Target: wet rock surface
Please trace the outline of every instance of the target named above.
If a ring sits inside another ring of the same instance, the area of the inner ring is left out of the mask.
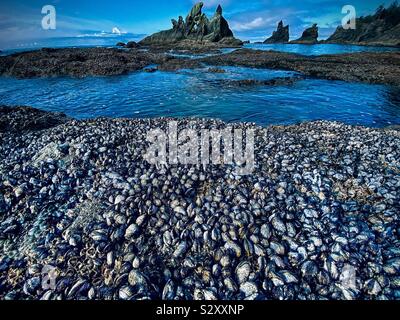
[[[47,112],[32,108],[28,107],[14,107],[0,106],[0,133],[9,133],[11,132],[16,134],[23,133],[27,131],[31,131],[47,129],[55,126],[60,125],[70,120],[65,114],[61,113]]]
[[[201,43],[197,42],[195,43],[191,41],[183,41],[177,44],[165,45],[155,45],[148,48],[149,52],[157,53],[174,54],[194,54],[192,55],[201,54],[220,54],[223,47],[217,44],[211,43]]]
[[[352,82],[360,82],[393,85],[400,86],[400,52],[366,53],[368,52],[359,53],[316,56],[306,56],[282,52],[241,49],[228,54],[213,56],[201,59],[201,62],[212,65],[221,66],[239,66],[271,69],[296,71],[308,76],[312,76],[332,80],[342,80]]]
[[[342,80],[352,82],[360,82],[400,86],[400,52],[381,52],[377,53],[365,52],[358,53],[316,56],[306,56],[282,52],[245,49],[240,49],[227,54],[218,54],[218,48],[199,45],[189,50],[183,50],[184,46],[173,49],[167,49],[163,47],[155,47],[148,51],[133,49],[112,49],[102,48],[80,49],[45,49],[0,57],[0,75],[22,78],[69,76],[76,77],[120,75],[135,71],[143,71],[156,70],[173,72],[182,69],[188,69],[201,68],[207,66],[239,66],[270,69],[296,71],[306,76],[315,77],[332,80]],[[210,56],[193,58],[170,56],[174,53],[187,54],[194,53],[214,53]]]
[[[305,77],[297,76],[291,77],[277,77],[273,79],[264,80],[246,79],[236,80],[222,79],[216,80],[212,80],[212,83],[224,87],[241,87],[264,86],[279,86],[292,85],[297,82],[305,79]]]
[[[150,128],[167,129],[168,119],[96,119],[83,121],[72,120],[54,127],[17,134],[11,131],[1,132],[0,144],[0,299],[266,299],[395,299],[400,297],[400,244],[399,240],[400,184],[400,131],[350,126],[335,122],[320,121],[290,126],[255,127],[251,124],[235,124],[234,128],[255,129],[255,146],[256,168],[252,174],[239,177],[232,166],[180,166],[156,167],[144,161],[142,157],[148,146],[145,137]],[[216,120],[180,119],[179,128],[226,128],[228,124]],[[43,286],[44,266],[55,267],[55,287]],[[19,108],[5,117],[13,116],[15,123],[24,123],[18,118],[26,116]],[[38,111],[27,109],[34,118]]]
[[[118,75],[143,69],[145,66],[162,61],[163,57],[158,55],[138,50],[124,50],[108,48],[90,48],[46,49],[8,55],[0,58],[0,75],[21,78],[46,77],[53,76],[71,76],[76,77],[95,76]]]
[[[172,72],[177,71],[184,69],[195,69],[200,68],[204,65],[197,59],[176,58],[172,58],[174,59],[170,59],[166,60],[163,64],[158,65],[157,69],[161,71],[168,71]]]

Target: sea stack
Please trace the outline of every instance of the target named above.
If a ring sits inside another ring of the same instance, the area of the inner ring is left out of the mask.
[[[159,46],[175,44],[184,42],[209,43],[214,43],[229,46],[241,46],[243,42],[235,38],[231,30],[227,21],[223,16],[223,12],[222,8],[219,4],[214,15],[210,20],[203,12],[202,14],[203,3],[201,2],[195,4],[187,16],[185,21],[181,15],[178,20],[172,19],[172,29],[161,31],[143,39],[139,44],[146,46],[158,45]]]
[[[313,24],[313,26],[305,30],[300,38],[296,40],[290,42],[290,43],[297,44],[317,44],[318,42],[318,29],[317,24]]]
[[[353,44],[371,45],[394,46],[400,46],[400,6],[395,2],[387,8],[381,6],[376,10],[375,14],[363,17],[356,18],[356,29],[345,29],[341,26],[337,27],[336,31],[324,43]]]
[[[272,36],[264,41],[264,44],[283,43],[287,43],[289,40],[289,25],[285,26],[283,25],[283,21],[281,20],[278,24],[277,30],[273,32]]]

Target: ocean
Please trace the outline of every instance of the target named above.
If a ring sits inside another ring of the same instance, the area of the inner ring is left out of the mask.
[[[320,120],[332,120],[372,127],[382,127],[400,123],[400,89],[391,86],[354,83],[307,78],[290,85],[274,86],[253,86],[239,87],[230,85],[230,80],[253,79],[263,80],[278,77],[297,76],[292,72],[233,67],[225,67],[225,73],[219,74],[205,72],[208,68],[173,72],[164,72],[158,71],[154,73],[136,72],[127,75],[107,77],[90,77],[82,79],[67,78],[27,79],[0,78],[0,105],[26,105],[49,111],[60,111],[79,119],[99,117],[128,117],[132,118],[155,117],[196,117],[217,118],[229,122],[254,122],[260,125],[281,124],[293,124],[305,121]],[[255,49],[284,51],[307,55],[333,54],[350,52],[371,51],[398,50],[393,48],[322,44],[318,45],[273,45],[249,44],[244,47]],[[94,37],[89,39],[66,38],[37,44],[41,46],[56,47],[84,46],[83,39],[86,46],[114,46],[117,41],[139,40],[131,37]],[[37,48],[35,46],[6,51],[2,54]],[[194,59],[198,56],[188,55]]]

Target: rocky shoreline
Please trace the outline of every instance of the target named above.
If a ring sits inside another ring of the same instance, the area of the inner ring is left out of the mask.
[[[201,59],[205,64],[220,66],[238,66],[256,68],[284,70],[295,71],[307,76],[332,80],[341,80],[351,82],[360,82],[376,84],[382,84],[400,86],[400,52],[390,52],[374,53],[366,52],[347,54],[342,54],[315,56],[306,56],[282,52],[242,49],[228,54],[213,56]]]
[[[295,71],[305,76],[334,80],[338,80],[376,84],[382,84],[400,86],[400,52],[386,52],[374,53],[366,52],[317,56],[306,56],[282,52],[245,49],[239,49],[227,54],[215,54],[209,57],[192,59],[173,57],[164,49],[146,51],[141,49],[126,49],[98,48],[76,49],[45,49],[9,55],[0,58],[0,76],[24,78],[68,76],[78,77],[118,75],[136,71],[145,71],[150,67],[151,71],[176,71],[182,69],[188,69],[218,66],[241,66],[255,68]]]
[[[149,65],[163,62],[166,58],[160,55],[136,49],[90,48],[66,48],[60,49],[44,48],[40,50],[18,53],[6,56],[0,57],[0,75],[21,78],[68,76],[78,77],[95,76],[105,76],[125,74],[133,71],[142,70]]]
[[[167,126],[168,119],[96,119],[80,121],[30,108],[14,108],[0,107],[0,299],[7,299],[234,299],[400,299],[400,244],[399,240],[400,184],[400,131],[390,129],[374,129],[324,121],[263,128],[244,123],[234,124],[235,128],[251,128],[255,130],[256,170],[250,175],[239,177],[234,174],[232,166],[182,166],[156,167],[143,160],[142,155],[148,146],[145,137],[148,129]],[[179,119],[179,128],[225,128],[229,125],[217,120]],[[42,288],[43,269],[46,265],[55,268],[56,279],[55,288]]]

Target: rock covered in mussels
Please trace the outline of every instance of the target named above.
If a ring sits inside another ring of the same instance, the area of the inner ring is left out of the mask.
[[[273,32],[272,36],[265,40],[264,43],[266,44],[283,43],[287,43],[289,40],[289,25],[285,26],[284,27],[283,22],[282,20],[278,23],[277,30]]]
[[[189,47],[191,42],[204,43],[216,43],[222,46],[241,46],[243,43],[239,40],[234,38],[233,32],[231,30],[228,23],[222,14],[222,8],[219,4],[214,15],[210,20],[202,11],[203,3],[199,2],[193,6],[190,12],[184,20],[181,15],[178,20],[172,19],[172,29],[162,31],[154,34],[140,41],[141,45],[149,46],[156,45],[169,45],[179,43],[186,43]]]
[[[61,113],[51,113],[28,107],[15,107],[11,108],[6,106],[0,106],[0,133],[10,132],[21,133],[28,131],[41,130],[63,124],[69,120],[70,120],[65,114]]]
[[[62,48],[58,49],[44,48],[39,50],[22,52],[0,57],[0,75],[21,78],[46,77],[55,76],[71,76],[76,77],[97,76],[116,75],[125,74],[134,71],[141,70],[148,65],[157,64],[165,60],[165,56],[133,49],[129,50],[124,50],[117,48]],[[137,48],[134,42],[126,44],[126,48]]]
[[[92,300],[195,299],[398,299],[400,295],[400,243],[399,239],[400,185],[400,131],[392,129],[374,129],[323,121],[263,128],[243,123],[232,125],[216,120],[178,119],[178,129],[222,129],[230,127],[255,130],[255,170],[249,175],[237,176],[232,165],[188,166],[154,166],[142,159],[149,145],[146,140],[148,130],[158,128],[167,131],[169,119],[103,119],[78,121],[70,119],[62,123],[27,129],[22,134],[8,129],[0,134],[0,299],[88,299]],[[19,117],[36,116],[37,111],[12,109],[4,113],[0,110],[0,119],[13,117],[15,126],[25,123]],[[54,288],[43,287],[41,281],[50,269],[55,280]]]

